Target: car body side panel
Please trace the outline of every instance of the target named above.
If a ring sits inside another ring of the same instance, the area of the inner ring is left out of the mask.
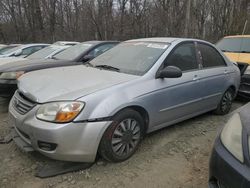
[[[202,108],[216,108],[222,96],[229,86],[229,83],[227,83],[227,76],[225,70],[228,68],[226,67],[217,67],[213,68],[205,69],[201,70],[200,79],[200,91],[202,94],[202,100],[205,102],[202,104]]]

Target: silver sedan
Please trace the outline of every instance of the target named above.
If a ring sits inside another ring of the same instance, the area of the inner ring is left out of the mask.
[[[68,161],[91,162],[95,160],[97,153],[101,154],[103,158],[115,162],[124,161],[133,155],[144,135],[148,133],[193,117],[209,111],[213,111],[218,114],[227,114],[230,110],[232,102],[238,90],[240,81],[240,72],[237,66],[228,60],[218,49],[208,42],[192,39],[168,38],[148,38],[128,41],[124,42],[85,65],[49,69],[31,72],[24,75],[19,79],[18,88],[10,103],[9,110],[11,122],[19,138],[15,137],[16,143],[25,150],[36,150],[51,158]]]

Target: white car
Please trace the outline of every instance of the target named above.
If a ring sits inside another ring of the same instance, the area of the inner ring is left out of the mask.
[[[2,44],[0,44],[0,49],[1,49],[7,46],[8,45]]]
[[[31,55],[24,57],[11,57],[1,58],[0,61],[0,65],[1,65],[12,62],[21,61],[29,59],[45,59],[50,58],[60,52],[73,45],[78,44],[78,42],[71,42],[63,41],[59,41],[36,52],[31,54]]]
[[[13,57],[24,57],[29,55],[43,48],[48,46],[50,44],[37,43],[35,44],[28,44],[20,45],[14,48],[12,48],[8,50],[4,51],[0,53],[0,58]]]

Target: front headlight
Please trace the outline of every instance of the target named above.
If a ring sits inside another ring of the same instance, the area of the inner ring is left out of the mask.
[[[4,72],[1,74],[0,75],[0,79],[9,80],[16,80],[17,79],[24,74],[24,71],[20,71],[16,72]]]
[[[38,110],[36,116],[38,119],[51,122],[60,123],[65,123],[70,122],[74,119],[76,118],[76,117],[81,111],[84,107],[85,104],[82,102],[54,102],[52,103],[48,103],[41,106]]]
[[[248,66],[244,73],[244,75],[250,75],[250,66]]]
[[[242,125],[239,113],[236,113],[231,117],[223,129],[221,135],[221,140],[223,144],[232,155],[236,157],[239,161],[243,163],[244,159],[243,158],[242,139]]]

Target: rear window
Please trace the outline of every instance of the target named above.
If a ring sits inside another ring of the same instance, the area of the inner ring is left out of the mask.
[[[242,37],[238,37],[240,38],[225,38],[220,41],[215,45],[224,52],[228,52],[245,53],[250,53],[250,38]]]
[[[82,54],[91,48],[94,44],[92,43],[82,43],[78,44],[74,46],[70,47],[54,56],[55,59],[65,60],[69,60],[72,61],[79,57]]]
[[[49,46],[32,54],[26,57],[26,58],[31,59],[36,59],[45,58],[51,54],[55,51],[61,48],[57,46],[52,45],[54,46]]]
[[[4,55],[6,51],[8,54],[8,51],[18,46],[7,46],[1,49],[0,50],[0,55]]]
[[[200,54],[201,52],[203,66],[204,68],[215,67],[222,66],[226,66],[225,60],[224,59],[219,53],[216,49],[206,44],[201,44],[201,42],[198,46],[199,48]]]

